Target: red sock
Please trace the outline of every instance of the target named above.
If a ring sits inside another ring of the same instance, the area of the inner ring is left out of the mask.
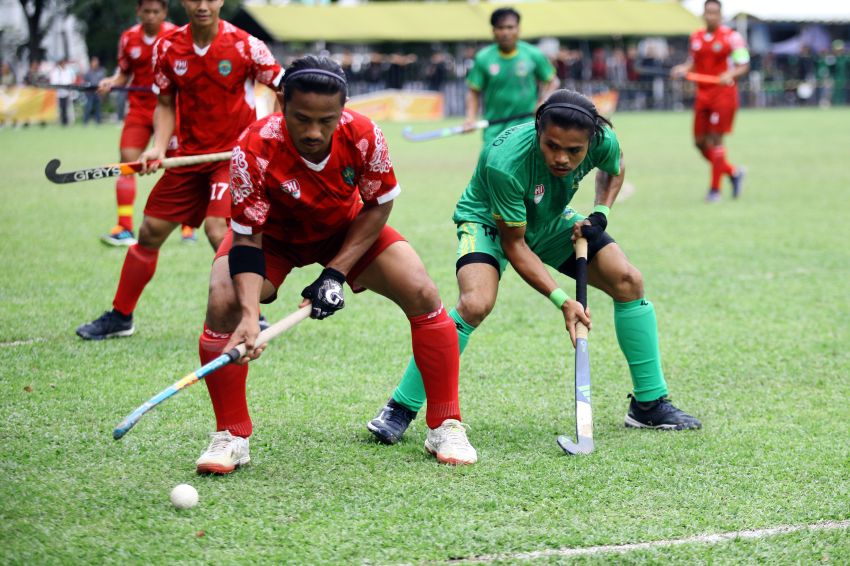
[[[457,333],[454,322],[441,305],[438,311],[410,318],[414,359],[421,373],[426,393],[427,402],[426,421],[429,428],[438,428],[445,419],[461,420],[458,397],[459,351]]]
[[[711,150],[711,161],[712,165],[711,180],[711,185],[712,190],[719,190],[720,186],[720,182],[723,175],[732,175],[735,169],[727,162],[725,148],[719,144]]]
[[[710,164],[712,160],[711,155],[711,148],[708,146],[703,146],[698,148],[702,156],[703,156]]]
[[[249,366],[232,363],[223,367],[206,377],[205,381],[212,403],[216,419],[216,431],[228,430],[233,435],[248,438],[252,433],[252,422],[248,411],[246,393],[246,383]],[[221,355],[231,335],[227,333],[212,332],[205,323],[204,330],[199,339],[199,352],[201,363],[206,364]]]
[[[117,178],[116,185],[116,192],[118,216],[118,224],[128,230],[133,231],[133,206],[136,194],[136,180],[135,176],[122,175]]]
[[[113,303],[114,309],[125,315],[132,314],[145,287],[155,273],[159,250],[142,247],[141,245],[135,244],[129,248],[123,265],[116,294]]]

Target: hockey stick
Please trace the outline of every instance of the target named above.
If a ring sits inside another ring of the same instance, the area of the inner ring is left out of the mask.
[[[142,165],[141,161],[110,164],[97,167],[61,173],[57,172],[61,163],[59,159],[53,159],[45,166],[45,174],[50,181],[57,184],[63,184],[94,180],[125,175],[131,175],[141,171]],[[217,153],[168,158],[160,160],[160,167],[168,168],[220,161],[229,160],[231,156],[231,151]]]
[[[515,120],[534,117],[532,113],[525,113],[492,120],[479,120],[469,127],[461,125],[418,133],[414,133],[411,126],[405,127],[401,134],[407,141],[418,142],[448,137],[456,135],[468,133],[486,128],[492,125],[509,122]]]
[[[719,76],[692,72],[688,72],[683,78],[686,80],[693,82],[707,84],[720,84]],[[637,73],[661,77],[664,78],[671,78],[670,76],[671,68],[655,67],[636,67],[635,70]]]
[[[69,85],[57,84],[47,84],[43,85],[32,85],[41,88],[73,90],[78,91],[89,92],[98,90],[99,86],[94,84],[73,84]],[[152,93],[153,91],[151,87],[138,86],[130,85],[132,86],[116,86],[109,89],[112,91],[139,92],[147,92]]]
[[[577,444],[564,435],[557,436],[557,443],[566,453],[571,455],[591,453],[594,449],[590,381],[590,371],[588,345],[588,329],[580,321],[576,326],[575,375],[575,398],[576,430]],[[576,299],[586,310],[587,304],[587,240],[583,238],[578,238],[575,244],[576,268]]]
[[[240,345],[223,354],[191,373],[187,375],[159,393],[140,406],[117,425],[113,432],[113,438],[117,440],[122,438],[146,413],[181,390],[197,382],[213,372],[239,359],[245,352],[244,345]],[[311,306],[306,305],[282,319],[260,333],[256,341],[257,347],[268,342],[282,333],[309,317]]]

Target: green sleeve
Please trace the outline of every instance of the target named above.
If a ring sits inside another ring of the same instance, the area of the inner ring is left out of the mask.
[[[620,171],[620,146],[618,140],[614,131],[607,127],[603,127],[603,135],[599,143],[595,143],[591,156],[593,165],[597,168],[612,175],[619,175]]]
[[[491,212],[494,219],[501,220],[510,226],[522,226],[527,223],[525,206],[523,196],[524,192],[522,187],[513,176],[492,167],[486,167],[486,174],[487,184],[491,198]]]
[[[466,80],[468,85],[473,89],[479,91],[483,91],[486,75],[483,68],[484,65],[479,54],[474,59],[472,66],[468,72]]]
[[[555,69],[547,57],[542,52],[537,49],[534,49],[533,56],[535,63],[535,76],[539,82],[547,83],[551,81],[555,74]]]

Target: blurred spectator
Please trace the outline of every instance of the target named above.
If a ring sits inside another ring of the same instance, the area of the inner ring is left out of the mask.
[[[5,87],[12,87],[17,85],[17,80],[11,66],[8,62],[2,62],[2,71],[0,71],[0,86]]]
[[[441,91],[448,77],[447,54],[441,51],[437,51],[432,54],[427,68],[425,74],[427,89],[433,91]]]
[[[42,86],[48,83],[47,78],[41,70],[41,62],[37,60],[34,60],[30,62],[29,68],[23,79],[23,84],[27,86]]]
[[[607,77],[607,65],[605,48],[601,47],[598,47],[593,50],[591,65],[591,80],[605,80]]]
[[[50,83],[54,85],[73,85],[76,80],[76,74],[69,64],[68,59],[61,59],[51,71],[49,77]],[[70,105],[71,90],[60,88],[56,92],[58,101],[60,116],[60,121],[63,126],[67,126],[70,120],[71,113],[73,110]]]
[[[90,118],[93,118],[97,124],[101,124],[101,111],[102,101],[101,97],[97,91],[86,91],[86,99],[83,120],[84,124],[87,124]],[[89,70],[83,75],[83,81],[88,85],[98,85],[107,76],[104,70],[100,65],[99,58],[95,56],[90,59],[90,63]]]

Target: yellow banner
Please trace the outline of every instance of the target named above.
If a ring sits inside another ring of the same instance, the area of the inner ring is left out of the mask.
[[[429,91],[407,91],[388,89],[369,94],[352,97],[346,104],[347,107],[363,114],[376,121],[426,121],[443,119],[443,94]]]
[[[0,87],[0,120],[6,121],[29,122],[55,122],[58,118],[57,99],[55,90],[23,86],[25,87]]]

